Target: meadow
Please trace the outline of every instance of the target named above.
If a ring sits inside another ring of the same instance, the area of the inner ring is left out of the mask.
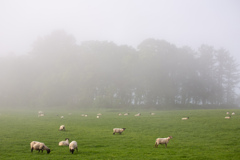
[[[222,109],[218,110],[186,110],[164,111],[154,111],[155,115],[151,116],[149,111],[141,111],[141,116],[137,117],[134,116],[137,112],[132,111],[128,116],[117,116],[121,111],[110,110],[94,111],[81,110],[73,111],[45,111],[45,117],[37,117],[37,110],[33,111],[0,111],[0,159],[3,160],[31,160],[44,159],[49,160],[72,159],[107,160],[142,159],[152,160],[157,159],[176,160],[180,159],[205,160],[218,160],[240,159],[240,110],[227,110]],[[30,143],[32,140],[43,142],[51,149],[51,153],[34,151],[31,154]],[[68,146],[58,146],[58,142],[63,140],[68,137],[71,141],[76,140],[78,143],[78,152],[70,153]],[[154,145],[156,138],[164,137],[173,136],[174,138],[169,141],[167,149],[164,145],[160,145],[156,149]],[[120,135],[119,134],[113,135],[111,130],[116,127],[127,129]],[[227,111],[237,113],[230,119],[224,119]],[[59,131],[59,126],[63,124],[66,126],[66,131]],[[98,120],[95,116],[101,111],[102,115]],[[180,118],[190,116],[190,118],[184,121]],[[82,117],[81,114],[88,114],[88,117]],[[63,115],[63,120],[59,117]]]

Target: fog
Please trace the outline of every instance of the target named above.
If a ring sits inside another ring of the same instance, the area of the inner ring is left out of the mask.
[[[239,79],[237,65],[240,61],[239,47],[240,37],[240,2],[236,0],[207,1],[187,0],[178,1],[174,0],[130,0],[73,0],[69,1],[61,0],[38,1],[24,0],[1,0],[0,5],[0,72],[2,77],[0,81],[0,106],[7,106],[70,106],[74,107],[83,106],[98,106],[106,108],[128,106],[145,106],[157,108],[167,105],[211,105],[215,106],[226,105],[237,105],[239,98],[236,92]]]
[[[0,56],[11,53],[20,54],[25,54],[31,50],[31,45],[38,37],[47,35],[55,30],[62,29],[76,37],[78,43],[88,40],[103,40],[112,41],[117,44],[126,44],[135,47],[143,40],[149,38],[163,39],[180,46],[189,46],[196,49],[203,44],[213,45],[216,48],[224,48],[240,61],[239,47],[240,37],[240,2],[237,0],[200,0],[183,0],[179,1],[175,0],[116,0],[73,0],[69,1],[63,0],[34,1],[30,0],[2,0],[0,3],[0,45]]]

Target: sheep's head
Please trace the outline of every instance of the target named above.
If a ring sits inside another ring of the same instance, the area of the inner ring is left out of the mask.
[[[51,153],[50,152],[50,149],[47,149],[47,154]]]
[[[122,128],[124,130],[127,128]]]
[[[75,149],[70,149],[70,151],[73,155],[74,150]]]
[[[174,137],[170,136],[168,138],[169,140],[173,138]]]
[[[67,140],[69,140],[69,138],[64,139]]]

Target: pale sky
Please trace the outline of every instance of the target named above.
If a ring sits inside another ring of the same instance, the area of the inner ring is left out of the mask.
[[[28,53],[31,49],[33,42],[39,37],[43,37],[56,30],[64,30],[69,34],[74,36],[79,44],[83,41],[93,40],[106,41],[111,41],[119,45],[125,44],[135,47],[147,38],[163,39],[179,47],[186,46],[196,49],[203,44],[214,46],[215,49],[223,48],[227,50],[240,62],[240,0],[0,0],[0,56],[12,53],[19,55]]]

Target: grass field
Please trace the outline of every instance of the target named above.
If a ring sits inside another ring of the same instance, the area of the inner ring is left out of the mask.
[[[28,159],[31,160],[44,159],[55,160],[66,159],[87,159],[98,160],[117,159],[121,160],[128,159],[134,159],[138,160],[143,159],[155,160],[163,159],[170,160],[185,159],[208,160],[240,159],[240,110],[192,110],[170,111],[155,111],[156,115],[152,116],[146,111],[142,111],[140,117],[135,117],[136,112],[130,112],[130,116],[118,116],[119,112],[113,111],[100,111],[103,115],[97,120],[96,115],[99,111],[45,111],[45,117],[37,117],[37,111],[0,111],[0,160]],[[51,149],[51,153],[34,151],[31,154],[30,147],[30,142],[34,140],[43,142]],[[78,142],[78,152],[70,153],[67,146],[58,147],[58,142],[63,140],[68,137],[70,141],[75,140]],[[169,141],[167,149],[164,145],[159,145],[158,149],[154,147],[155,138],[173,136],[173,138]],[[112,135],[112,129],[116,127],[127,129],[121,135]],[[224,118],[227,111],[237,113],[228,120]],[[59,131],[59,126],[63,124],[66,126],[66,131]],[[189,120],[182,121],[180,118],[190,116]],[[88,115],[88,117],[81,117],[83,113]],[[59,118],[63,115],[64,119]],[[71,112],[72,116],[67,114]]]

